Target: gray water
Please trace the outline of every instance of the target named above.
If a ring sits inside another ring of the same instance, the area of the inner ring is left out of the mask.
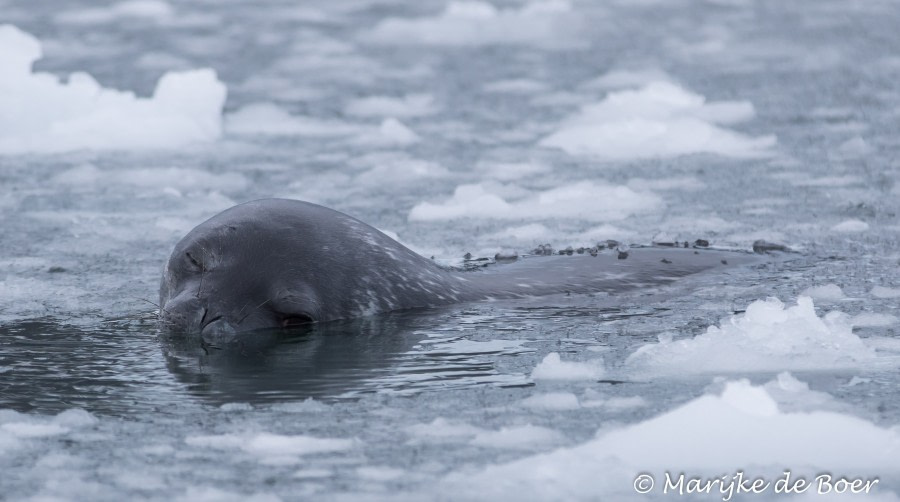
[[[110,500],[137,499],[244,500],[456,498],[438,488],[441,478],[588,442],[600,429],[640,423],[704,394],[713,378],[685,371],[684,378],[647,377],[627,371],[626,357],[665,332],[687,339],[770,295],[791,303],[808,287],[836,283],[847,298],[817,303],[819,312],[900,314],[897,299],[873,296],[873,286],[900,287],[898,226],[900,6],[893,2],[573,2],[576,24],[566,24],[552,36],[446,45],[372,43],[366,36],[383,19],[435,16],[442,2],[173,2],[174,20],[121,19],[101,25],[66,22],[61,13],[93,7],[93,2],[0,2],[0,22],[10,22],[42,39],[45,55],[36,68],[61,75],[86,70],[104,86],[148,94],[165,71],[212,66],[228,88],[226,115],[251,102],[271,101],[294,114],[378,126],[380,119],[347,117],[346,103],[361,96],[427,93],[434,97],[435,113],[401,119],[422,138],[412,145],[373,145],[332,137],[226,135],[216,143],[172,151],[0,156],[0,424],[25,423],[52,429],[0,433],[0,498],[11,500]],[[158,280],[173,244],[190,228],[235,203],[270,196],[299,198],[327,205],[395,234],[416,250],[454,264],[468,251],[482,255],[507,246],[523,251],[546,241],[562,249],[599,222],[573,215],[419,221],[408,217],[418,203],[446,200],[459,184],[489,182],[483,162],[537,162],[553,168],[504,180],[507,192],[546,190],[585,180],[621,185],[673,179],[672,188],[653,188],[663,204],[612,221],[633,242],[647,244],[660,232],[746,250],[758,238],[786,243],[799,253],[718,274],[691,277],[673,286],[619,295],[573,295],[467,304],[332,323],[289,335],[265,334],[225,347],[206,347],[198,338],[165,336],[155,323]],[[709,101],[749,101],[756,117],[732,127],[745,135],[778,137],[771,156],[730,158],[709,154],[617,161],[574,156],[536,144],[581,105],[600,101],[607,91],[583,85],[599,75],[619,69],[656,68]],[[793,372],[812,389],[834,395],[848,413],[887,428],[900,424],[900,380],[896,368]],[[463,441],[421,442],[411,431],[440,417],[490,430],[527,424],[556,430],[555,440],[517,448],[490,448]],[[316,453],[261,456],[252,449],[206,447],[191,438],[264,433],[352,440]],[[595,392],[607,397],[642,397],[646,406],[556,411],[523,407],[521,401],[545,392]],[[577,383],[534,381],[531,371],[551,351],[572,362],[603,358],[606,377]],[[542,85],[525,94],[486,92],[485,84],[507,79],[532,79]],[[855,328],[862,338],[896,338],[900,324]],[[502,232],[537,221],[547,235],[518,238]],[[445,167],[440,177],[403,173],[418,161]],[[726,377],[768,382],[775,372],[738,370]],[[868,229],[853,234],[833,230],[846,219],[864,221]],[[897,469],[883,473],[882,493],[900,490]],[[89,183],[72,174],[89,164],[103,174]],[[173,167],[200,174],[197,180],[166,172]],[[372,170],[379,165],[399,165],[400,175]],[[863,385],[846,385],[854,376],[867,379]]]

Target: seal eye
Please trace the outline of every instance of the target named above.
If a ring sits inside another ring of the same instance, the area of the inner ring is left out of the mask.
[[[315,321],[309,316],[304,314],[295,314],[284,317],[281,322],[281,328],[291,328],[300,326],[308,324]]]
[[[196,270],[201,271],[203,270],[203,267],[200,261],[199,261],[189,252],[185,252],[185,255],[188,260],[189,264]]]

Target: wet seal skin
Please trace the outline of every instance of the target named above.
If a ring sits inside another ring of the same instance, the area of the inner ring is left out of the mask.
[[[283,199],[262,199],[241,204],[226,210],[195,227],[175,247],[165,267],[160,287],[160,320],[163,327],[181,333],[224,334],[262,329],[288,328],[309,323],[361,317],[384,312],[498,298],[517,298],[561,293],[618,292],[667,284],[687,275],[724,267],[726,262],[732,266],[759,260],[749,253],[704,249],[623,247],[613,240],[584,252],[554,254],[549,246],[540,248],[539,256],[525,256],[512,260],[495,260],[503,264],[459,270],[444,268],[410,250],[374,228],[348,215],[308,202]]]

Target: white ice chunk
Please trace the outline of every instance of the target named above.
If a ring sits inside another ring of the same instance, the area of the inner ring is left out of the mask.
[[[625,186],[617,186],[584,181],[535,193],[509,202],[499,194],[503,187],[489,183],[458,186],[450,199],[442,203],[422,202],[413,207],[409,215],[410,221],[449,220],[463,218],[502,219],[516,219],[577,218],[590,221],[602,221],[623,219],[632,214],[656,211],[663,206],[662,198],[650,192],[637,192]]]
[[[787,466],[795,476],[804,476],[808,480],[825,470],[843,475],[862,475],[868,479],[897,474],[896,459],[900,457],[900,431],[881,427],[860,418],[837,412],[817,410],[798,412],[784,412],[766,387],[752,386],[747,380],[724,382],[721,393],[702,396],[654,418],[628,426],[604,429],[597,437],[578,446],[535,455],[504,464],[490,465],[477,471],[459,471],[446,477],[439,488],[441,493],[454,493],[454,497],[503,500],[635,500],[634,481],[638,473],[648,473],[656,478],[657,486],[652,495],[661,494],[665,471],[713,478],[746,470],[751,477],[766,475],[774,482]],[[717,489],[711,498],[721,498]],[[796,389],[798,395],[807,391]]]
[[[212,69],[165,73],[159,80],[151,98],[140,98],[129,92],[101,87],[94,78],[85,73],[73,73],[64,84],[56,76],[46,73],[32,73],[31,66],[41,55],[40,43],[32,36],[11,25],[1,25],[0,30],[0,124],[0,154],[51,153],[85,149],[132,149],[136,150],[181,147],[194,143],[212,142],[219,137],[221,130],[221,112],[227,91]]]
[[[508,79],[489,82],[483,86],[484,92],[504,94],[530,94],[545,91],[548,84],[532,79]]]
[[[867,231],[869,227],[868,223],[855,219],[851,219],[840,222],[831,228],[832,231],[844,233],[857,233]]]
[[[81,8],[61,12],[55,16],[56,21],[69,24],[102,24],[124,19],[153,20],[161,21],[171,18],[175,11],[167,2],[159,0],[129,0],[113,4],[107,7]]]
[[[807,288],[799,295],[809,297],[815,300],[830,301],[835,301],[844,299],[845,295],[840,287],[833,283],[819,286],[814,286]]]
[[[189,436],[184,440],[188,445],[202,447],[225,450],[241,450],[258,457],[264,462],[273,460],[282,463],[295,463],[297,456],[308,455],[326,452],[344,451],[352,448],[356,443],[353,439],[321,438],[303,435],[283,435],[268,433],[258,433],[256,434],[232,434],[201,436]]]
[[[383,120],[377,131],[364,133],[358,137],[359,143],[388,146],[406,146],[420,141],[420,137],[413,131],[400,121],[395,118],[391,117]]]
[[[594,79],[583,84],[581,87],[589,89],[618,89],[640,87],[655,82],[674,82],[674,79],[665,72],[655,68],[645,68],[647,69],[625,70],[612,70]]]
[[[869,368],[880,362],[876,350],[852,332],[852,325],[848,316],[835,312],[822,317],[816,315],[812,299],[801,296],[795,306],[787,307],[776,298],[756,301],[749,305],[745,313],[722,320],[719,326],[710,326],[705,333],[690,339],[672,340],[671,336],[661,338],[660,343],[643,345],[627,358],[625,366],[640,375],[676,375],[743,372],[853,368]]]
[[[567,392],[552,392],[548,393],[535,394],[523,400],[521,404],[526,407],[534,409],[553,410],[567,410],[578,409],[580,406],[578,399],[574,394]]]
[[[442,441],[472,437],[482,432],[482,429],[468,424],[448,421],[446,418],[439,417],[427,424],[417,424],[407,428],[408,433],[415,438],[436,441]]]
[[[570,2],[563,0],[540,0],[523,5],[521,8],[499,9],[490,3],[479,1],[451,1],[441,13],[431,17],[411,18],[386,18],[363,36],[364,41],[382,44],[399,45],[477,46],[486,45],[526,45],[547,48],[562,48],[584,45],[583,31],[584,21],[574,13]]]
[[[862,313],[853,317],[851,321],[852,325],[858,327],[884,327],[893,325],[899,322],[898,317],[890,314],[868,313]]]
[[[595,361],[589,362],[577,362],[561,361],[559,353],[554,352],[548,354],[535,368],[531,375],[532,379],[537,380],[592,380],[597,379],[603,376],[604,370],[601,364]]]
[[[123,185],[144,188],[158,188],[178,197],[183,192],[218,190],[226,192],[240,191],[250,183],[244,175],[236,172],[216,174],[205,170],[173,167],[157,168],[140,168],[100,169],[90,164],[85,164],[65,170],[52,178],[53,182],[66,186],[90,188]]]
[[[492,448],[511,449],[533,449],[548,446],[557,445],[565,439],[563,435],[551,429],[528,424],[514,427],[503,427],[496,431],[485,431],[480,433],[471,441],[472,445]]]
[[[434,98],[429,94],[408,94],[401,98],[386,96],[373,96],[352,100],[345,106],[345,112],[350,115],[366,117],[397,117],[401,118],[431,115],[437,112],[438,108],[434,102]]]
[[[610,93],[602,102],[582,107],[580,111],[563,121],[558,131],[539,141],[542,146],[561,148],[572,155],[585,155],[612,160],[622,160],[676,156],[694,153],[709,153],[738,158],[768,156],[776,142],[774,136],[751,137],[723,128],[719,124],[731,124],[751,119],[755,114],[752,104],[744,101],[707,102],[706,98],[668,82],[654,82],[638,90],[627,90]]]
[[[382,482],[396,480],[409,476],[406,470],[383,466],[365,466],[357,468],[356,472],[359,477],[368,480]]]
[[[889,299],[896,298],[900,298],[900,288],[892,288],[881,286],[875,286],[871,291],[872,296],[879,298]]]

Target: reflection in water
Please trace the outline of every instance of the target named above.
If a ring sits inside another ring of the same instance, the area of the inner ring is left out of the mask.
[[[158,332],[155,322],[134,320],[101,322],[89,327],[72,326],[47,318],[0,325],[0,408],[53,413],[76,407],[100,414],[123,415],[146,412],[175,414],[190,413],[199,405],[218,405],[231,402],[260,404],[307,399],[352,399],[371,392],[406,394],[479,385],[515,386],[532,385],[528,375],[531,365],[513,370],[497,363],[535,350],[534,343],[542,343],[541,325],[573,317],[592,317],[601,323],[637,316],[656,316],[662,312],[640,306],[612,307],[621,297],[560,296],[557,303],[548,297],[385,314],[367,318],[316,324],[290,331],[262,331],[213,339]],[[587,338],[577,343],[598,343]]]
[[[290,331],[260,331],[230,335],[227,339],[203,340],[199,336],[167,335],[163,337],[163,350],[168,368],[191,393],[213,403],[238,402],[253,403],[311,398],[335,397],[358,388],[366,381],[389,372],[418,341],[425,337],[419,329],[429,324],[421,319],[430,315],[401,313],[392,315],[311,325]]]

